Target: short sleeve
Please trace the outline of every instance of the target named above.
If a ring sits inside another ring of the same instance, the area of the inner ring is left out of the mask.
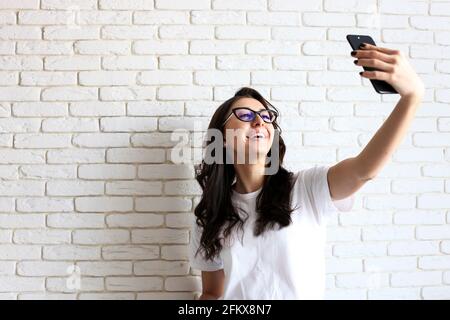
[[[190,236],[191,234],[189,245],[189,258],[190,264],[192,268],[204,271],[215,271],[223,269],[223,264],[222,260],[220,256],[217,257],[212,260],[206,260],[203,255],[203,251],[199,251],[197,255],[195,255],[199,247],[202,229],[197,225],[195,216],[191,219],[191,223]]]
[[[330,167],[328,166],[315,166],[315,167],[305,170],[302,175],[309,198],[313,207],[319,216],[327,218],[331,214],[335,212],[345,212],[349,211],[353,208],[355,200],[355,195],[353,194],[346,198],[339,200],[332,200],[327,178],[327,174]]]

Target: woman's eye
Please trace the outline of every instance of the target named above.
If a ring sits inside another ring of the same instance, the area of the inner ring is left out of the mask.
[[[251,115],[249,114],[242,114],[240,117],[243,119],[251,119]]]

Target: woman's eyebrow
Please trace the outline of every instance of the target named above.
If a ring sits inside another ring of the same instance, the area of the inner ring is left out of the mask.
[[[234,108],[245,108],[243,107],[248,108],[249,108],[253,110],[253,107],[249,106],[237,106]],[[258,110],[259,111],[267,110],[267,109],[263,107],[262,109]]]

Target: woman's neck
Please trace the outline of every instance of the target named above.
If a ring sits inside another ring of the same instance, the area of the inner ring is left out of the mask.
[[[262,187],[264,182],[264,174],[265,168],[264,164],[235,164],[234,166],[236,173],[236,178],[235,191],[239,193],[248,193],[256,191]]]

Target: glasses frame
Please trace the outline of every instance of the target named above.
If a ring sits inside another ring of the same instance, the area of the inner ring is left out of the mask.
[[[223,123],[222,126],[224,126],[226,122],[230,119],[230,117],[234,114],[237,119],[243,122],[251,122],[255,120],[257,115],[266,123],[272,123],[277,120],[278,114],[275,110],[268,109],[264,109],[259,111],[255,111],[247,107],[239,107],[234,109],[233,109],[229,116],[226,119]],[[248,121],[240,119],[236,113],[237,111],[235,110],[239,110],[241,109],[245,109],[251,111],[254,115],[253,119]],[[274,117],[272,121],[266,121],[261,115],[262,112],[267,112],[265,111],[272,112],[274,115]]]

